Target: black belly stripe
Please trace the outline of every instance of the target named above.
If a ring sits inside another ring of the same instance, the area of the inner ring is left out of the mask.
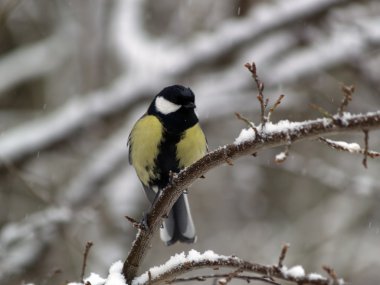
[[[159,178],[149,182],[150,186],[157,185],[161,189],[167,185],[169,181],[169,171],[175,172],[179,172],[179,162],[176,156],[176,144],[180,141],[182,134],[170,134],[165,132],[161,143],[159,147],[160,149],[159,154],[156,159],[155,164],[155,172],[159,174]]]

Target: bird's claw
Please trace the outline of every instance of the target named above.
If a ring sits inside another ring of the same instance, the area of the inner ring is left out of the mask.
[[[142,221],[141,219],[140,225],[143,230],[147,230],[149,228],[148,223],[148,214],[144,213],[143,216]]]

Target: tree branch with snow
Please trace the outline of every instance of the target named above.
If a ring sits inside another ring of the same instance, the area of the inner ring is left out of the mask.
[[[253,154],[265,149],[287,145],[289,140],[293,143],[309,139],[315,139],[322,135],[344,133],[356,131],[360,131],[363,129],[380,129],[380,111],[363,114],[355,114],[345,113],[343,117],[334,116],[342,123],[337,124],[335,120],[323,118],[301,122],[290,122],[286,120],[274,124],[268,121],[263,128],[260,124],[257,128],[259,136],[255,136],[255,133],[252,128],[244,129],[234,143],[219,148],[209,153],[201,159],[174,176],[172,182],[163,190],[162,194],[156,201],[147,217],[149,228],[140,230],[134,242],[131,250],[124,264],[123,273],[129,281],[133,280],[144,256],[150,245],[153,235],[159,228],[161,224],[163,216],[169,211],[184,189],[188,187],[197,179],[212,169],[226,163],[230,160],[236,159],[240,157]]]
[[[217,254],[210,250],[200,253],[195,250],[190,250],[187,254],[183,252],[175,255],[162,265],[150,268],[149,270],[133,279],[129,284],[136,285],[150,284],[150,285],[167,283],[166,284],[189,282],[187,281],[204,281],[208,279],[212,279],[217,280],[217,284],[227,284],[233,279],[239,279],[248,282],[254,280],[269,284],[279,285],[277,279],[286,281],[297,284],[328,285],[339,285],[344,284],[344,280],[338,277],[332,268],[325,266],[323,267],[330,277],[325,277],[317,273],[305,273],[303,266],[299,265],[288,268],[283,264],[288,245],[285,245],[280,255],[278,264],[272,265],[263,265],[246,261],[235,256],[226,256]],[[84,284],[105,285],[123,285],[127,283],[122,273],[122,264],[120,261],[115,263],[110,267],[108,278],[103,278],[98,275],[93,273],[81,283],[70,283],[67,285],[80,285]],[[196,275],[192,277],[179,278],[184,274],[201,269],[209,269],[218,274],[200,275]]]
[[[286,192],[303,191],[303,187],[292,187],[290,183],[309,183],[307,198],[313,202],[314,211],[307,209],[295,217],[295,223],[284,232],[281,227],[271,227],[267,233],[265,223],[272,222],[271,215],[261,218],[256,207],[251,207],[249,225],[239,215],[233,223],[239,237],[259,233],[271,239],[263,244],[261,238],[252,238],[249,243],[257,249],[251,255],[269,254],[265,247],[278,244],[285,240],[295,243],[300,239],[319,254],[308,259],[312,263],[335,256],[334,267],[347,277],[365,281],[376,275],[377,255],[364,249],[360,251],[363,259],[352,277],[348,267],[342,270],[339,259],[346,261],[345,256],[324,251],[327,239],[339,244],[337,248],[348,255],[354,241],[363,241],[362,227],[356,230],[354,217],[362,215],[351,209],[361,199],[365,200],[368,232],[362,245],[370,249],[377,240],[370,234],[378,231],[374,199],[379,199],[379,187],[374,159],[380,154],[371,148],[378,144],[379,136],[371,129],[379,129],[376,124],[364,129],[360,125],[371,124],[364,120],[354,127],[344,125],[352,115],[345,113],[351,99],[348,92],[336,114],[325,112],[320,120],[327,123],[314,133],[299,121],[300,140],[309,138],[319,140],[331,148],[318,149],[310,148],[305,155],[295,146],[285,127],[296,127],[296,123],[284,121],[274,124],[269,108],[277,108],[274,99],[267,107],[247,99],[250,95],[251,77],[241,75],[244,59],[254,56],[264,82],[266,93],[288,94],[277,109],[298,118],[304,115],[304,107],[312,97],[335,99],[328,86],[335,88],[337,80],[350,80],[357,85],[361,98],[350,110],[366,110],[378,105],[380,46],[379,19],[374,12],[379,10],[379,0],[364,0],[359,4],[352,0],[303,0],[226,3],[211,1],[160,2],[117,0],[112,4],[99,0],[90,4],[64,1],[47,6],[45,2],[9,0],[0,5],[1,36],[0,63],[0,199],[4,206],[0,211],[0,283],[19,284],[24,278],[43,281],[53,259],[66,276],[78,276],[79,265],[66,264],[79,260],[61,258],[59,249],[77,250],[89,238],[95,242],[94,256],[108,252],[100,258],[89,258],[89,267],[101,268],[121,257],[135,230],[122,218],[125,214],[139,216],[142,196],[134,170],[127,166],[125,139],[132,123],[141,114],[140,103],[143,107],[157,90],[174,82],[190,85],[197,95],[200,117],[209,133],[209,145],[222,145],[217,136],[233,137],[234,128],[214,128],[223,120],[231,121],[231,113],[238,111],[242,114],[261,112],[268,122],[260,125],[262,116],[253,121],[240,116],[248,128],[242,132],[235,144],[244,145],[250,140],[258,143],[251,149],[261,153],[247,168],[233,161],[245,153],[230,157],[232,149],[226,145],[207,158],[213,161],[219,151],[228,153],[217,162],[204,161],[197,165],[203,173],[221,164],[236,165],[229,173],[236,180],[230,193],[234,202],[223,200],[237,208],[260,195],[269,202],[284,202],[279,192],[271,201],[270,192],[281,180],[281,174],[291,174],[295,180],[288,179]],[[355,194],[353,204],[343,203],[350,211],[346,213],[331,203],[331,210],[340,223],[351,229],[349,236],[344,232],[346,246],[340,246],[343,226],[331,229],[330,223],[313,229],[321,233],[308,240],[301,232],[327,213],[325,200],[314,205],[318,197],[328,198],[338,192],[339,199],[349,199]],[[171,282],[200,281],[204,279],[217,279],[221,285],[232,279],[257,281],[261,276],[248,276],[238,268],[230,268],[228,272],[190,277],[176,276]],[[109,279],[90,280],[92,285],[125,281],[122,274],[123,262],[111,267]],[[363,140],[346,142],[340,137],[332,141],[330,132],[363,132]],[[273,160],[282,166],[270,164],[260,150],[281,146]],[[359,171],[345,161],[359,157],[371,169]],[[134,254],[142,253],[134,264],[143,272],[141,261],[150,244],[150,240]],[[204,247],[221,232],[214,231],[200,239],[199,247]],[[346,151],[329,160],[324,154],[312,155],[313,151],[332,151]],[[206,195],[213,195],[229,188],[210,187]],[[298,199],[286,201],[293,210],[304,201]],[[201,185],[218,184],[220,179],[210,179]],[[375,121],[374,112],[359,116]],[[213,210],[209,204],[199,214],[204,215]],[[273,179],[265,179],[267,175],[273,175],[273,168],[280,174]],[[141,227],[139,231],[154,235],[154,230]],[[187,180],[188,185],[198,178],[197,174]],[[276,212],[279,207],[268,207],[265,211]],[[277,134],[270,143],[265,135]],[[76,232],[78,238],[73,243],[71,232]],[[227,241],[217,239],[218,245],[225,246]],[[236,248],[246,248],[248,244],[241,242]],[[277,284],[265,276],[261,281]],[[222,231],[233,231],[232,226],[225,226]],[[280,127],[284,127],[284,137],[279,136]],[[157,213],[156,222],[160,225],[161,214]],[[102,223],[100,217],[108,217],[107,223]],[[330,125],[341,130],[325,129]],[[91,228],[95,228],[97,235],[92,235]],[[159,259],[159,249],[153,254]],[[183,17],[190,11],[192,17]]]
[[[225,163],[231,165],[233,160],[246,155],[251,155],[263,150],[280,146],[285,146],[308,139],[316,139],[324,135],[332,135],[367,130],[380,129],[380,111],[373,112],[369,112],[365,114],[353,114],[346,112],[337,113],[328,118],[322,118],[300,122],[291,122],[287,120],[282,120],[275,124],[269,121],[264,113],[269,101],[262,96],[263,86],[254,76],[259,92],[259,100],[262,107],[262,123],[256,126],[251,122],[248,128],[242,130],[240,134],[233,143],[220,147],[206,155],[195,163],[173,176],[171,183],[163,190],[161,195],[151,209],[147,216],[147,220],[148,228],[143,228],[139,227],[139,231],[126,260],[123,266],[123,273],[129,284],[135,277],[145,254],[150,246],[153,235],[159,228],[162,222],[162,218],[167,214],[183,191],[189,187],[195,180],[201,177],[210,170]],[[256,73],[256,68],[248,68],[251,73]]]

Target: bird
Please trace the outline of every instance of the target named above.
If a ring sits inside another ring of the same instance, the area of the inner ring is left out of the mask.
[[[168,184],[173,173],[177,173],[182,169],[190,165],[204,156],[208,149],[206,137],[201,127],[196,113],[195,96],[191,89],[178,84],[163,88],[154,98],[147,110],[134,125],[128,138],[129,154],[129,162],[134,168],[138,177],[142,184],[148,199],[152,204],[161,192]],[[191,213],[186,189],[177,200],[168,214],[164,219],[160,231],[160,238],[168,246],[177,242],[188,243],[195,243],[197,238],[194,224]]]

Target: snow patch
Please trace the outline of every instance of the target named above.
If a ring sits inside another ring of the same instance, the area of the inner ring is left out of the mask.
[[[253,129],[251,128],[247,128],[249,129],[242,129],[238,137],[235,139],[234,144],[240,144],[247,141],[256,139],[255,138],[255,133]]]
[[[109,271],[109,275],[105,284],[103,285],[125,285],[126,283],[126,281],[122,273],[123,263],[122,261],[117,261],[110,267]]]
[[[324,280],[325,278],[321,275],[317,273],[311,273],[309,274],[308,275],[308,279],[314,281],[320,280]]]
[[[91,273],[89,277],[84,280],[85,282],[84,281],[85,285],[88,281],[91,285],[101,285],[105,284],[106,281],[107,280],[101,277],[97,274],[95,273]]]
[[[334,144],[343,148],[347,150],[352,153],[359,152],[361,149],[359,144],[355,143],[348,143],[343,141],[339,141],[327,140],[329,141],[333,144]]]
[[[275,161],[280,162],[284,161],[286,159],[287,155],[285,152],[282,152],[278,154],[275,156]]]
[[[301,278],[305,276],[305,271],[301,265],[297,265],[289,269],[285,266],[284,265],[281,269],[282,274],[283,273],[285,277],[300,278]]]
[[[174,269],[176,267],[180,266],[185,263],[208,261],[214,261],[220,259],[228,259],[229,257],[217,254],[210,250],[207,251],[202,254],[192,248],[187,255],[183,252],[175,255],[170,258],[166,263],[159,266],[154,267],[149,270],[133,280],[132,285],[137,285],[147,283],[149,280],[149,273],[152,278],[156,278],[164,273]]]
[[[107,279],[105,279],[101,277],[97,274],[95,273],[91,273],[89,277],[88,277],[84,280],[84,284],[83,283],[73,282],[66,284],[69,285],[81,285],[87,284],[88,281],[91,285],[126,285],[126,281],[122,273],[123,263],[122,261],[117,261],[111,265]]]

